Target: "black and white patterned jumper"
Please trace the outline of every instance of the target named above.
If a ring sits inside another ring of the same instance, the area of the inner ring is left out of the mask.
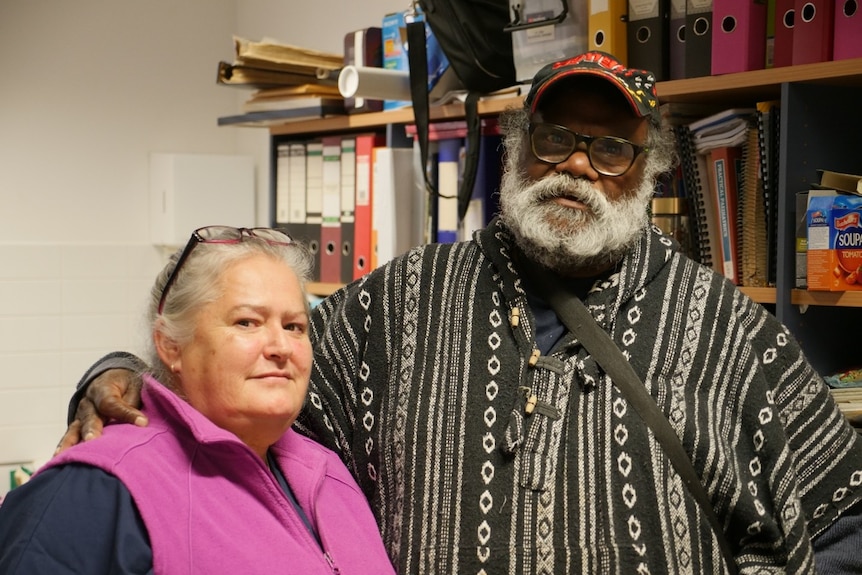
[[[370,500],[391,558],[401,574],[542,574],[561,573],[644,574],[725,573],[724,563],[708,523],[646,426],[578,342],[567,334],[551,353],[530,364],[536,325],[517,269],[510,257],[512,237],[497,219],[468,242],[418,247],[327,298],[313,314],[314,366],[308,406],[298,425],[342,453]],[[794,338],[773,316],[717,274],[681,255],[673,241],[654,228],[645,232],[614,274],[594,286],[584,301],[594,317],[620,347],[680,437],[724,525],[742,573],[807,573],[815,571],[810,538],[825,529],[841,512],[862,498],[862,443],[835,406],[824,383],[807,362]],[[534,393],[545,408],[526,415],[525,397]]]

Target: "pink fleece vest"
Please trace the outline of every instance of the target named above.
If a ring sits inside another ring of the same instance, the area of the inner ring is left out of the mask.
[[[151,422],[145,429],[129,425],[107,425],[103,438],[76,446],[50,461],[46,468],[76,461],[96,466],[118,477],[129,489],[147,527],[153,551],[155,573],[229,574],[274,573],[328,574],[332,573],[380,575],[394,572],[387,557],[368,503],[347,469],[333,452],[290,430],[271,448],[297,499],[318,532],[323,548],[313,538],[263,461],[234,435],[218,427],[152,378],[146,378],[143,393],[144,411]]]

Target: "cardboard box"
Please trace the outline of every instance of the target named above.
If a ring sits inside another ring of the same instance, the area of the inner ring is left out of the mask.
[[[820,174],[820,187],[824,189],[833,189],[837,191],[862,195],[862,176],[851,174],[836,172],[828,170],[817,170]]]
[[[822,291],[862,291],[862,197],[829,190],[812,190],[809,195],[807,215],[808,244],[807,259],[807,281],[809,290]]]
[[[382,22],[382,63],[384,69],[396,70],[405,72],[409,72],[409,67],[407,51],[406,26],[406,15],[408,11],[400,11],[384,15]],[[411,102],[398,100],[384,100],[383,110],[390,110],[408,106]]]
[[[403,11],[386,14],[382,21],[381,33],[382,45],[382,65],[384,69],[400,71],[408,75],[410,70],[407,35],[407,26],[415,21],[423,21],[425,32],[429,101],[433,103],[451,91],[464,89],[454,72],[447,57],[421,12],[415,13],[412,8]],[[384,99],[383,110],[397,109],[412,105],[411,99],[404,100]]]

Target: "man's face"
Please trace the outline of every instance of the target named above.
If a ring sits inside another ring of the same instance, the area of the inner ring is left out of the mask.
[[[516,236],[518,244],[527,256],[565,275],[589,276],[602,272],[618,261],[646,224],[648,203],[653,191],[653,183],[644,179],[645,154],[638,155],[630,169],[620,176],[602,176],[591,166],[585,145],[581,144],[571,156],[556,165],[538,160],[531,151],[529,136],[525,136],[520,154],[509,157],[501,188],[501,216]],[[587,90],[573,90],[569,84],[546,95],[541,107],[532,117],[531,121],[558,124],[574,132],[589,136],[611,136],[626,139],[638,145],[645,145],[648,125],[645,119],[635,117],[624,102]]]

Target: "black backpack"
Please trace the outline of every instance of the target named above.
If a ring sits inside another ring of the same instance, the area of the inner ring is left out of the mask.
[[[456,76],[467,90],[486,93],[513,85],[516,77],[513,56],[511,34],[505,31],[510,23],[509,0],[417,0],[431,30],[445,53]]]
[[[465,114],[468,131],[464,175],[458,194],[459,220],[463,219],[468,207],[477,170],[480,140],[480,122],[477,109],[477,102],[480,95],[517,84],[512,47],[512,38],[507,29],[510,23],[509,0],[415,0],[459,81],[469,93],[465,103]],[[425,24],[420,20],[407,24],[408,50],[412,99],[422,164],[427,163],[429,113]],[[423,169],[428,193],[437,194],[427,177],[427,172]]]

